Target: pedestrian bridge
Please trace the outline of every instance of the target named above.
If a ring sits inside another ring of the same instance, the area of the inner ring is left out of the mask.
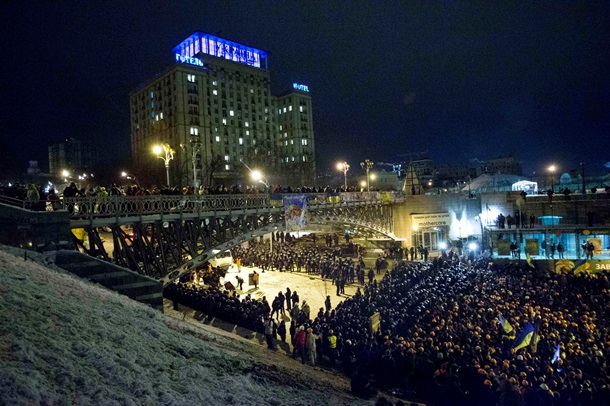
[[[167,282],[204,263],[218,252],[276,230],[284,230],[284,215],[283,198],[295,195],[241,194],[240,195],[134,196],[72,197],[63,199],[62,206],[70,212],[70,226],[75,234],[74,241],[90,255],[108,260],[112,257],[115,263],[146,275],[162,279]],[[394,239],[392,205],[402,200],[402,195],[386,192],[362,192],[334,194],[321,193],[307,194],[309,224],[348,224],[367,228]],[[82,243],[86,234],[88,244]]]

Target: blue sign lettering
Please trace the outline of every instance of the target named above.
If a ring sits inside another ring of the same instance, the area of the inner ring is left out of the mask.
[[[305,92],[309,92],[309,89],[307,85],[300,84],[296,83],[293,83],[293,88],[297,90],[299,90]]]
[[[203,67],[204,65],[203,60],[202,62],[199,58],[182,56],[176,52],[175,57],[177,62],[179,62]]]

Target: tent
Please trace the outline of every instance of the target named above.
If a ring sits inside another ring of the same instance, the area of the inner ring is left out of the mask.
[[[524,177],[516,175],[502,174],[488,175],[490,174],[482,174],[463,188],[462,191],[474,193],[478,194],[486,192],[509,191],[513,191],[513,184],[526,180]]]

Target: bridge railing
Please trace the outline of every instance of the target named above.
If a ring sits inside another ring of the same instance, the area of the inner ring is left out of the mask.
[[[261,209],[278,208],[283,206],[283,197],[292,194],[242,194],[238,195],[186,195],[108,196],[64,197],[62,207],[70,212],[73,220],[83,220],[93,218],[142,216],[151,215],[165,215],[181,213],[192,213],[247,209]],[[385,203],[396,200],[395,196],[386,195],[382,192],[352,192],[348,193],[314,193],[306,194],[309,205],[334,204],[364,202],[372,204]]]

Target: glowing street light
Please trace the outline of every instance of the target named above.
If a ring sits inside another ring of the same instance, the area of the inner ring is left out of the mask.
[[[169,163],[174,157],[174,151],[169,144],[165,143],[161,145],[155,145],[153,148],[153,152],[158,158],[163,160],[165,165],[166,171],[166,175],[167,185],[168,189],[170,185],[169,167]],[[164,153],[164,155],[161,154]]]
[[[262,183],[263,183],[268,189],[269,185],[266,179],[262,174],[261,171],[254,169],[256,170],[251,170],[251,177],[254,181]]]
[[[548,171],[551,173],[552,187],[551,189],[554,193],[554,174],[556,170],[556,166],[553,164],[548,167]]]
[[[366,159],[366,160],[360,163],[361,168],[362,168],[366,171],[367,179],[367,192],[370,192],[370,179],[369,172],[372,167],[373,167],[374,163],[368,159]]]
[[[140,187],[139,183],[136,177],[135,176],[124,171],[121,172],[121,177],[125,178],[129,180],[133,180],[136,184],[139,188]]]
[[[346,162],[345,161],[337,164],[337,169],[343,172],[344,174],[344,189],[346,193],[347,191],[347,173],[350,167],[350,165]]]

